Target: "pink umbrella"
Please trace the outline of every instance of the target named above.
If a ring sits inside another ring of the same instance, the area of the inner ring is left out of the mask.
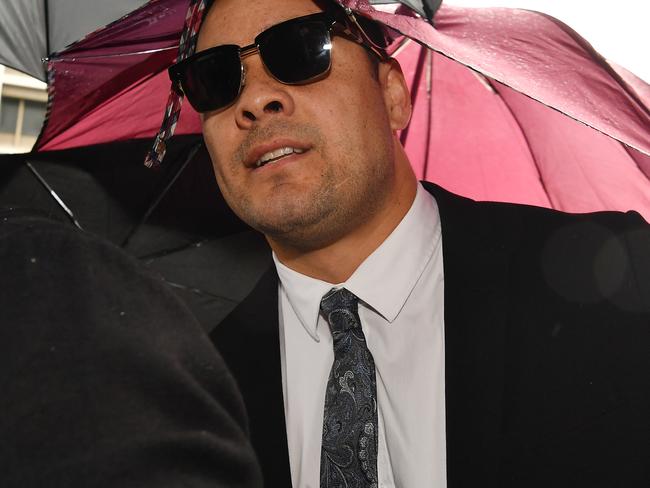
[[[421,178],[436,182],[455,192],[481,200],[497,200],[532,204],[576,212],[606,209],[625,210],[635,208],[650,217],[650,160],[639,152],[540,103],[532,103],[529,98],[500,83],[488,79],[438,54],[426,50],[424,66],[431,81],[417,84],[415,111],[409,128],[402,136],[412,163]],[[408,78],[414,79],[419,65],[419,45],[397,55]]]
[[[572,211],[637,209],[650,221],[650,112],[648,108],[648,85],[621,70],[617,73],[579,36],[557,20],[535,12],[507,9],[483,9],[441,8],[436,17],[435,28],[410,14],[398,14],[375,10],[366,0],[341,0],[344,4],[397,30],[435,51],[423,50],[414,41],[397,55],[414,89],[415,108],[412,123],[402,136],[417,175],[473,198],[530,203]],[[50,113],[36,149],[45,151],[156,135],[170,86],[165,70],[174,59],[189,0],[154,0],[124,19],[81,40],[50,60]],[[185,103],[175,134],[199,133],[200,128],[197,114]]]

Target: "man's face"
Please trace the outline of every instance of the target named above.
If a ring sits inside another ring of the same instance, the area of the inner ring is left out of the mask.
[[[340,238],[388,204],[395,185],[393,130],[397,128],[389,113],[383,73],[388,65],[380,65],[379,80],[373,73],[374,68],[363,47],[334,35],[331,70],[328,76],[316,82],[302,85],[284,85],[268,75],[258,54],[243,59],[246,81],[238,100],[224,110],[202,114],[203,132],[220,188],[227,202],[243,221],[267,235],[270,240],[306,249],[324,246]],[[198,43],[198,51],[224,44],[248,45],[263,30],[282,21],[320,11],[317,5],[309,0],[217,0],[204,21]],[[297,149],[303,153],[292,153],[259,168],[255,164],[264,154],[287,147]]]

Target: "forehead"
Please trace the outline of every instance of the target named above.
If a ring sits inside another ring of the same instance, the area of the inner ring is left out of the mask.
[[[197,51],[224,44],[246,45],[251,43],[257,34],[269,27],[285,20],[321,11],[327,2],[312,0],[215,0],[204,20],[200,30],[197,46]]]

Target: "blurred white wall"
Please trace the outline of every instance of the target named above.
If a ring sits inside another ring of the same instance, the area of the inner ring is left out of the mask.
[[[0,65],[0,153],[18,153],[29,152],[33,146],[40,131],[44,118],[47,99],[46,84],[22,73],[7,67]]]

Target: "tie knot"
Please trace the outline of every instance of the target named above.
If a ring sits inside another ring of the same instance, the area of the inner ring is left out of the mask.
[[[360,326],[358,315],[358,298],[352,293],[345,288],[330,290],[321,300],[320,308],[328,323],[333,333],[336,332],[343,332],[352,328]]]

